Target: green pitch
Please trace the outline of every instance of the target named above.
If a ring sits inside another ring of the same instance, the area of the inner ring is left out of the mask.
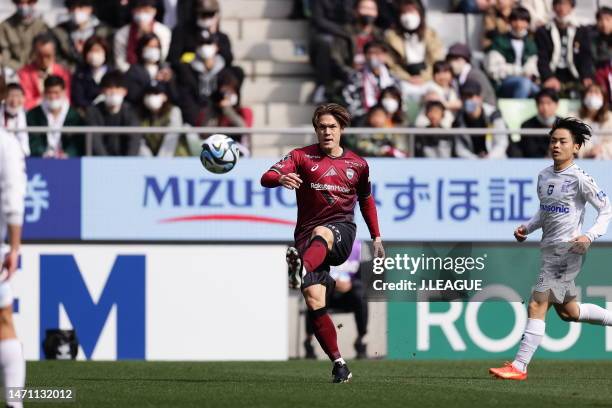
[[[555,407],[612,407],[612,362],[568,362],[535,361],[530,367],[530,379],[526,382],[507,382],[490,378],[486,370],[500,361],[424,362],[368,361],[348,363],[355,376],[349,384],[329,384],[331,365],[325,362],[291,361],[278,363],[250,362],[178,363],[172,362],[28,362],[28,387],[68,387],[76,389],[77,403],[47,404],[36,402],[27,406],[90,407],[266,407],[353,408],[420,407]]]

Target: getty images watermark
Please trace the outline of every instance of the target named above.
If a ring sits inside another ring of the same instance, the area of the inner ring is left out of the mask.
[[[464,243],[411,243],[405,244],[388,245],[388,257],[372,259],[371,267],[362,269],[361,277],[366,289],[365,296],[369,301],[501,301],[522,302],[529,298],[541,267],[541,249],[537,246],[524,246],[501,244]],[[558,243],[545,250],[554,255],[554,261],[562,264],[572,262],[585,262],[586,256],[574,254],[573,243]]]

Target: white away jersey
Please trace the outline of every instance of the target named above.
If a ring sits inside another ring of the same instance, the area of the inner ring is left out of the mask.
[[[609,199],[603,190],[598,187],[593,178],[583,171],[578,165],[574,163],[562,171],[555,171],[552,165],[539,173],[537,185],[538,196],[540,203],[538,211],[526,226],[529,234],[541,227],[543,231],[541,246],[566,242],[581,235],[586,203],[590,203],[599,213],[594,224],[585,234],[592,242],[606,232],[612,215],[612,209]]]
[[[22,225],[24,213],[24,202],[26,191],[27,175],[26,177],[24,156],[21,148],[15,137],[0,129],[0,251],[2,250],[6,236],[7,225]]]

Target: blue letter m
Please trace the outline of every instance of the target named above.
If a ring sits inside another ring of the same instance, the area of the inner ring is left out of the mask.
[[[74,328],[87,360],[91,357],[112,307],[116,305],[117,327],[117,359],[145,359],[145,255],[122,255],[117,257],[102,292],[97,305],[93,300],[72,255],[41,255],[40,262],[40,317],[41,321],[40,338],[42,343],[46,330],[59,327],[60,304],[63,306]],[[41,358],[45,357],[41,348]]]

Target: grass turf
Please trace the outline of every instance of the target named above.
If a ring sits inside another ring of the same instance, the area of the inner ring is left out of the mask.
[[[326,362],[298,361],[278,362],[80,362],[29,362],[27,387],[68,387],[76,389],[77,404],[31,402],[28,406],[91,407],[281,407],[305,407],[318,408],[331,407],[372,408],[395,407],[556,407],[612,407],[612,362],[535,361],[530,367],[529,381],[514,382],[491,379],[487,373],[488,367],[499,365],[499,361],[422,362],[374,361],[348,362],[355,378],[348,384],[329,384],[331,365]]]

